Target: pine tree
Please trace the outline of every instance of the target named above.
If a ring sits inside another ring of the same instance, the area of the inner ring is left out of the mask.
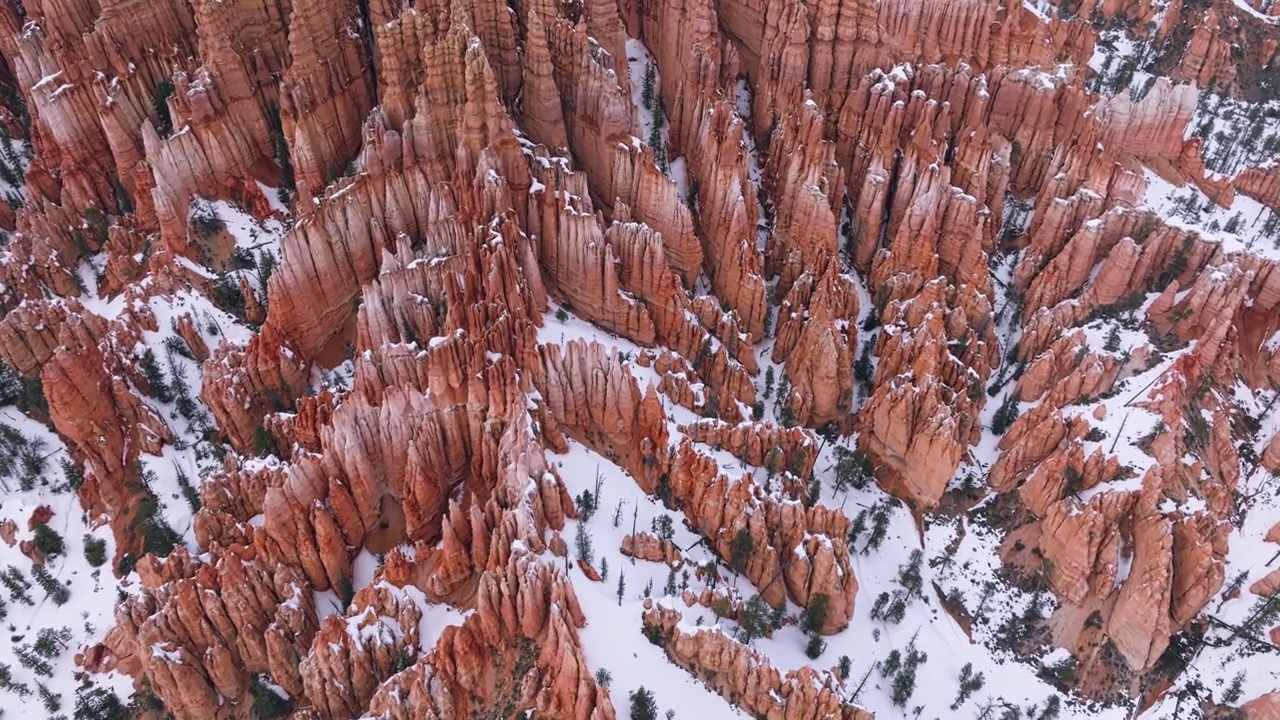
[[[84,552],[84,556],[87,562],[93,567],[101,567],[106,561],[106,542],[104,539],[96,538],[86,533],[83,538]]]
[[[1112,326],[1105,340],[1104,349],[1109,352],[1119,352],[1121,340],[1118,326]]]
[[[1222,696],[1222,701],[1220,704],[1231,706],[1235,705],[1240,701],[1243,691],[1243,686],[1246,676],[1244,671],[1240,671],[1234,677]]]
[[[674,525],[671,517],[665,513],[656,517],[651,524],[651,529],[657,536],[661,540],[671,541],[674,537]]]
[[[76,690],[76,702],[74,716],[74,720],[127,720],[132,717],[133,713],[114,693],[107,689],[86,686],[82,686]]]
[[[822,639],[820,635],[815,634],[810,636],[805,651],[808,658],[815,660],[822,655],[826,648],[826,642]]]
[[[743,605],[738,614],[738,622],[739,626],[738,639],[743,643],[748,645],[756,639],[767,635],[770,631],[770,618],[773,610],[760,595],[756,594]]]
[[[836,468],[835,487],[839,492],[851,487],[859,491],[865,489],[874,478],[874,470],[869,455],[861,449],[851,450],[842,446],[835,446]]]
[[[583,522],[588,522],[594,514],[597,508],[597,498],[592,494],[590,490],[585,490],[575,498],[575,504]]]
[[[975,675],[973,671],[972,663],[966,663],[962,668],[959,680],[960,683],[956,699],[951,706],[952,711],[958,710],[972,695],[983,687],[985,678],[983,673],[980,672]]]
[[[749,531],[745,527],[737,531],[730,544],[730,563],[736,572],[741,573],[746,567],[747,562],[754,551],[754,541]]]
[[[32,647],[35,652],[48,659],[55,659],[61,652],[67,648],[72,635],[69,628],[64,627],[59,630],[51,628],[44,628],[39,631],[36,641]]]
[[[850,677],[851,671],[851,659],[846,654],[839,657],[838,665],[839,673],[842,680],[846,680]]]
[[[658,710],[652,693],[642,686],[630,694],[630,720],[657,720]]]
[[[253,716],[261,720],[271,720],[285,716],[289,711],[289,702],[271,687],[262,681],[260,677],[255,677],[250,689],[253,698],[252,707]]]
[[[50,713],[54,713],[58,711],[61,705],[61,695],[53,693],[42,683],[38,681],[36,683],[38,693],[46,710]]]
[[[1018,419],[1019,403],[1016,392],[1012,392],[1006,398],[997,410],[992,420],[992,432],[997,435],[1001,435]]]
[[[653,62],[646,63],[642,82],[641,103],[644,108],[652,111],[655,96],[656,70]]]
[[[575,535],[575,543],[577,555],[577,559],[586,565],[592,565],[594,561],[594,555],[591,540],[585,531],[585,525],[580,522],[577,527]]]
[[[24,645],[13,651],[22,665],[34,673],[48,677],[52,677],[52,666],[49,662],[33,652],[29,645]]]
[[[165,378],[151,349],[147,347],[139,360],[139,366],[149,389],[154,397],[161,402],[166,403],[172,402],[175,398],[173,391]]]
[[[11,598],[19,602],[29,605],[34,605],[33,601],[26,591],[31,588],[31,584],[26,581],[25,577],[19,569],[13,566],[8,566],[4,573],[0,574],[0,583],[4,584],[9,591]]]
[[[62,605],[66,603],[70,594],[68,589],[54,578],[43,565],[33,565],[32,570],[32,576],[45,592],[49,599],[53,601],[56,605]]]
[[[664,140],[661,132],[665,122],[665,109],[662,101],[659,97],[654,108],[649,138],[649,144],[653,147],[656,165],[665,173],[670,170]]]
[[[800,623],[801,630],[807,634],[813,635],[821,632],[829,613],[830,599],[826,594],[816,593],[811,597],[808,605],[801,614]]]
[[[35,527],[34,536],[34,546],[45,558],[64,554],[65,545],[62,537],[45,523],[41,523]]]
[[[618,605],[621,606],[625,591],[625,571],[623,570],[619,572],[617,591]]]
[[[602,558],[599,573],[602,581],[607,580],[608,575],[609,571],[609,566],[607,558]]]
[[[664,596],[675,596],[677,593],[676,576],[675,569],[670,569],[664,590]]]

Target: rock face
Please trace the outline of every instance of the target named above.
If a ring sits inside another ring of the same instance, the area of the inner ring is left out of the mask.
[[[737,705],[757,717],[810,719],[837,718],[844,720],[872,720],[873,716],[865,710],[842,702],[837,691],[820,685],[816,672],[807,667],[784,674],[772,667],[766,657],[718,632],[701,629],[691,634],[679,627],[680,612],[664,607],[656,607],[645,614],[644,622],[664,638],[663,646],[672,662],[696,674],[711,687],[724,696],[737,698]]]
[[[1234,178],[1233,184],[1237,191],[1261,202],[1273,209],[1280,208],[1280,157],[1260,166],[1247,168]]]

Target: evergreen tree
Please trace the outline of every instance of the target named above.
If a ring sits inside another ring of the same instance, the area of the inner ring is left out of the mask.
[[[163,78],[154,89],[152,95],[153,108],[157,116],[156,130],[161,139],[168,138],[173,132],[172,119],[167,100],[175,93],[175,87],[171,80]]]
[[[618,605],[621,606],[623,597],[625,592],[625,571],[623,570],[619,572],[617,591]]]
[[[983,673],[974,674],[973,671],[972,663],[966,663],[962,668],[959,680],[960,683],[956,699],[951,706],[952,711],[958,710],[972,695],[983,687],[985,678]]]
[[[1017,420],[1019,413],[1019,402],[1015,391],[1009,394],[997,410],[993,417],[991,428],[994,434],[1001,435]]]
[[[128,720],[132,717],[133,713],[114,693],[107,689],[87,686],[82,686],[76,690],[76,701],[74,713],[74,720]]]
[[[54,713],[58,711],[61,705],[61,695],[53,693],[49,688],[37,680],[36,684],[38,693],[45,708],[50,713]]]
[[[754,551],[754,541],[749,531],[744,527],[735,534],[730,545],[730,563],[736,572],[740,573],[745,569],[747,562]]]
[[[165,403],[172,402],[175,398],[174,393],[159,366],[156,358],[151,348],[146,348],[139,360],[139,367],[151,393],[158,401]]]
[[[836,461],[835,468],[835,487],[839,492],[851,487],[857,490],[862,490],[869,486],[874,477],[874,470],[869,455],[864,451],[860,449],[851,450],[842,446],[836,446],[834,452]]]
[[[47,677],[52,677],[53,672],[51,663],[46,660],[34,652],[29,645],[24,645],[13,651],[21,664],[33,673]]]
[[[64,627],[58,630],[51,628],[44,628],[39,631],[36,641],[33,646],[34,651],[44,657],[51,660],[57,657],[61,652],[67,648],[72,635],[69,628]]]
[[[815,634],[810,636],[805,650],[807,658],[816,659],[822,655],[826,648],[826,644],[820,635]]]
[[[287,700],[276,692],[273,688],[265,683],[260,677],[255,677],[250,689],[253,699],[251,711],[258,720],[273,720],[285,716],[289,710],[289,704]]]
[[[597,508],[597,500],[590,490],[585,490],[575,498],[575,504],[583,522],[588,522],[594,514]]]
[[[35,527],[34,536],[34,546],[44,557],[51,557],[63,554],[65,549],[65,545],[62,537],[45,523],[40,523]]]
[[[575,536],[575,543],[578,560],[587,565],[592,565],[594,561],[594,555],[591,540],[584,530],[585,526],[581,521],[577,526]]]
[[[750,644],[757,638],[766,636],[770,631],[770,619],[772,611],[770,607],[760,595],[756,594],[745,603],[738,613],[738,622],[739,626],[738,639],[744,644]]]
[[[13,678],[12,667],[6,664],[0,663],[0,689],[9,691],[20,697],[25,697],[31,694],[29,687],[23,683],[14,683]]]
[[[66,603],[70,594],[68,589],[54,578],[43,565],[32,565],[32,576],[41,587],[49,598],[57,605],[62,605]]]
[[[1109,352],[1119,352],[1121,340],[1118,326],[1112,326],[1106,337],[1104,345],[1104,349]]]
[[[830,598],[824,593],[815,593],[811,597],[808,605],[801,614],[800,627],[803,632],[811,635],[820,633],[828,617],[830,605]]]
[[[0,574],[0,583],[4,584],[9,591],[11,598],[19,602],[29,605],[34,605],[33,601],[26,591],[30,589],[31,585],[19,569],[14,566],[8,566],[4,573]]]
[[[651,524],[651,529],[660,540],[672,541],[674,537],[674,525],[671,517],[665,513],[655,517]]]
[[[630,720],[658,720],[658,711],[653,694],[643,686],[630,694]]]
[[[665,173],[670,170],[664,140],[661,132],[665,122],[665,110],[662,100],[658,98],[654,108],[652,123],[650,128],[649,143],[653,149],[657,166]]]
[[[656,70],[653,62],[647,62],[645,68],[642,81],[641,103],[644,108],[652,111],[654,106],[656,75]]]

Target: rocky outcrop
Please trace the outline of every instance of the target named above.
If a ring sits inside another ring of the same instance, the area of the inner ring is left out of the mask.
[[[624,555],[653,562],[660,562],[674,566],[678,565],[682,560],[680,550],[672,541],[659,538],[647,532],[641,532],[634,535],[629,534],[624,537],[620,550]]]
[[[287,144],[301,200],[298,207],[306,209],[310,198],[343,174],[349,160],[355,156],[362,136],[362,124],[374,101],[374,91],[366,45],[359,6],[354,2],[340,0],[336,2],[293,5],[289,19],[288,52],[291,61],[284,74],[279,106],[283,137]]]
[[[1267,163],[1242,170],[1232,181],[1236,191],[1255,199],[1271,208],[1275,211],[1280,210],[1280,157]]]
[[[846,626],[851,616],[857,585],[846,543],[831,540],[846,538],[850,521],[842,512],[817,505],[807,509],[793,499],[780,498],[760,487],[748,476],[734,481],[725,476],[710,456],[696,449],[689,438],[672,448],[653,386],[642,395],[634,380],[599,345],[573,341],[563,349],[540,345],[545,374],[539,389],[560,429],[625,467],[647,491],[665,494],[680,504],[695,529],[702,534],[721,557],[731,558],[730,546],[737,534],[744,532],[751,536],[753,552],[741,571],[758,586],[767,602],[776,603],[788,597],[805,606],[816,593],[828,596],[830,610],[823,631],[833,632]],[[796,480],[789,491],[797,498],[804,485]],[[809,462],[797,451],[801,465]]]
[[[270,572],[257,563],[251,550],[243,548],[224,554],[214,566],[196,562],[179,549],[165,564],[187,564],[178,577],[149,588],[117,607],[116,623],[106,640],[114,666],[125,672],[145,674],[158,698],[178,717],[216,717],[220,697],[233,703],[250,702],[248,677],[253,673],[265,673],[293,695],[304,689],[296,661],[301,648],[306,648],[317,629],[316,610],[310,588],[292,567],[279,567]]]
[[[767,657],[737,642],[721,631],[714,629],[699,629],[689,632],[680,626],[681,614],[673,609],[658,605],[644,613],[644,623],[663,638],[662,646],[672,662],[696,675],[724,697],[731,698],[740,707],[757,717],[806,719],[837,718],[844,720],[871,720],[874,716],[861,708],[844,702],[830,677],[824,682],[819,673],[808,667],[783,674],[770,664]]]

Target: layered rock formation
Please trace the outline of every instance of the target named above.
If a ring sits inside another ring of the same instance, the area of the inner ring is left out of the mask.
[[[1199,207],[1235,208],[1237,192],[1280,212],[1280,175],[1266,163],[1229,178],[1205,172],[1202,139],[1187,137],[1199,90],[1158,78],[1142,97],[1094,95],[1084,85],[1097,34],[1089,25],[1019,3],[683,0],[565,3],[151,2],[69,0],[0,6],[4,129],[27,134],[33,152],[0,266],[0,355],[26,394],[10,393],[65,440],[83,508],[116,535],[114,570],[132,579],[112,629],[87,664],[131,675],[177,718],[242,718],[268,683],[296,718],[517,716],[606,720],[617,714],[580,634],[589,625],[562,532],[591,515],[571,499],[580,451],[678,516],[693,545],[633,530],[619,548],[629,557],[668,564],[725,563],[770,606],[826,609],[813,636],[862,631],[851,537],[867,529],[839,508],[832,447],[855,433],[878,481],[864,508],[885,492],[906,501],[918,522],[935,509],[968,512],[949,486],[958,473],[980,476],[1003,514],[1001,558],[1013,571],[1035,565],[1059,604],[1040,641],[1064,648],[1078,661],[1077,691],[1096,699],[1151,695],[1177,679],[1162,658],[1199,624],[1226,583],[1228,546],[1252,474],[1280,467],[1280,433],[1243,398],[1280,385],[1280,274],[1274,258],[1229,247],[1147,210],[1149,176],[1185,190]],[[1073,8],[1081,17],[1137,20],[1137,33],[1160,41],[1165,74],[1249,96],[1275,67],[1276,24],[1238,3],[1168,4],[1104,0]],[[870,718],[835,678],[806,667],[784,673],[724,632],[688,629],[666,599],[646,609],[643,630],[663,640],[667,657],[749,714],[772,718]],[[289,225],[277,241],[203,229],[197,209],[213,199]],[[188,528],[161,529],[175,514],[155,468],[197,469]],[[423,638],[423,616],[442,604],[467,614],[433,640]],[[604,575],[580,547],[576,565],[592,583]],[[629,66],[638,41],[654,58],[652,67]],[[1243,710],[1267,718],[1267,695]]]

